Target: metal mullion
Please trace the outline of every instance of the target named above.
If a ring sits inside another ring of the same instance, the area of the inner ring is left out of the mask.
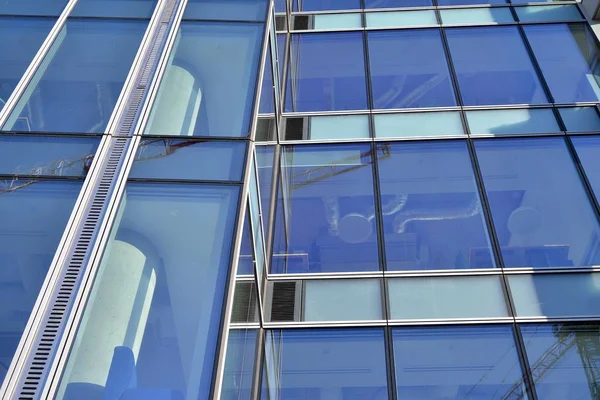
[[[395,366],[394,349],[392,330],[393,328],[389,326],[386,326],[383,328],[384,332],[384,344],[385,348],[386,368],[388,387],[388,400],[398,400]]]
[[[257,331],[257,336],[254,366],[252,383],[251,394],[251,400],[259,400],[261,395],[263,372],[264,374],[263,367],[265,355],[265,329],[261,327]]]

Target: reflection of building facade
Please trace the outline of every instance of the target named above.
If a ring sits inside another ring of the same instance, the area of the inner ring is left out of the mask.
[[[0,154],[0,397],[8,399],[71,399],[470,400],[600,400],[600,51],[593,3],[504,0],[104,0],[7,0],[0,7]]]

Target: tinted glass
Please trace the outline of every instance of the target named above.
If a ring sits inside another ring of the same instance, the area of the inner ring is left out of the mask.
[[[544,138],[540,139],[520,139],[477,141],[476,147],[485,186],[505,265],[509,267],[575,267],[597,265],[600,261],[597,253],[600,228],[576,170],[562,138]]]
[[[281,161],[282,181],[278,194],[283,203],[283,207],[279,203],[276,223],[272,267],[272,273],[371,271],[379,270],[372,175],[372,165],[374,161],[374,152],[369,145],[353,145],[297,146],[283,148]],[[387,145],[377,147],[378,154],[383,154],[387,151]]]
[[[249,135],[251,116],[257,76],[261,42],[264,28],[263,24],[183,22],[181,26],[179,36],[172,59],[165,72],[145,134],[154,134],[184,136],[214,136],[245,137]]]
[[[157,0],[79,0],[70,15],[75,16],[108,17],[146,18],[150,18],[154,10]]]
[[[600,131],[600,115],[597,108],[593,107],[574,107],[572,108],[558,108],[559,112],[568,132],[577,132]]]
[[[114,228],[93,286],[73,348],[68,359],[58,397],[78,399],[92,398],[91,393],[102,392],[108,398],[183,398],[208,399],[221,321],[221,310],[231,257],[231,249],[239,189],[233,186],[217,186],[129,183],[127,187],[118,223]]]
[[[591,136],[589,137],[572,137],[571,139],[576,149],[580,161],[584,169],[585,173],[598,200],[600,200],[600,157],[597,156],[600,154],[600,136]]]
[[[252,383],[254,370],[255,352],[257,334],[257,330],[231,330],[229,334],[226,359],[223,380],[223,386],[221,396],[221,400],[251,400]]]
[[[457,400],[472,399],[498,400],[512,398],[527,399],[524,389],[524,384],[511,328],[507,326],[457,326],[440,328],[433,327],[421,328],[394,329],[392,333],[393,339],[397,390],[399,399]]]
[[[274,146],[255,146],[256,157],[256,161],[258,172],[258,177],[259,193],[261,204],[262,214],[265,231],[266,232],[269,226],[271,201],[271,189],[273,177],[274,155]]]
[[[409,11],[373,12],[367,13],[365,21],[367,27],[407,27],[431,25],[437,25],[436,13],[432,10],[418,10],[416,11]]]
[[[508,1],[504,0],[437,0],[438,5],[443,6],[461,5],[482,4],[504,4]]]
[[[464,105],[525,104],[536,104],[548,102],[532,63],[523,43],[517,27],[512,26],[492,27],[454,28],[446,30],[450,51],[456,72]]]
[[[30,85],[3,127],[6,130],[58,132],[101,133],[105,130],[139,45],[147,23],[138,21],[84,20],[71,20],[66,23],[45,60],[44,66],[38,70]]]
[[[364,56],[362,34],[358,32],[346,32],[344,33],[324,33],[302,34],[293,35],[291,49],[293,62],[289,64],[287,94],[285,111],[299,111],[359,110],[367,108]]]
[[[577,21],[583,18],[576,5],[546,5],[541,7],[535,6],[516,7],[514,8],[520,21],[527,22],[563,21],[573,20]]]
[[[334,10],[357,9],[361,8],[360,0],[300,0],[302,1],[295,0],[291,0],[292,6],[292,11],[309,11]]]
[[[467,149],[465,142],[425,142],[421,143],[399,143],[385,144],[385,151],[378,157],[387,267],[388,270],[421,270],[444,269],[487,268],[494,267],[480,202]]]
[[[403,30],[372,32],[368,32],[369,56],[374,108],[413,108],[447,106],[457,105],[454,94],[439,30]]]
[[[514,20],[510,8],[506,7],[501,8],[499,7],[493,8],[488,7],[484,8],[460,9],[453,9],[441,10],[440,13],[442,20],[444,24],[465,24],[500,23],[513,22]]]
[[[274,85],[273,80],[273,74],[272,63],[273,61],[271,55],[271,48],[269,45],[267,48],[267,56],[266,63],[264,68],[262,84],[260,96],[259,113],[264,114],[274,113],[274,94],[273,89]]]
[[[555,133],[561,131],[558,125],[552,109],[535,109],[530,109],[485,110],[479,111],[466,111],[466,117],[472,134],[490,134],[494,135],[513,134]]]
[[[287,0],[275,0],[275,12],[286,12],[286,4]]]
[[[370,0],[365,0],[365,8],[395,8],[417,6],[415,7],[424,6],[433,6],[432,0]]]
[[[0,14],[13,15],[29,15],[52,16],[59,16],[69,1],[67,0],[3,0],[0,6]]]
[[[239,258],[238,265],[237,275],[254,275],[254,251],[251,233],[250,224],[250,216],[248,210],[245,216],[242,234],[242,239]]]
[[[183,18],[188,19],[232,21],[265,21],[267,10],[268,0],[191,0],[187,3]]]
[[[417,137],[434,136],[457,135],[464,135],[464,130],[459,112],[434,112],[412,113],[384,114],[374,115],[375,137]]]

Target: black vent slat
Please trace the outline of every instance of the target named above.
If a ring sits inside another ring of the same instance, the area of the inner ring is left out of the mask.
[[[271,320],[273,322],[279,322],[294,321],[295,313],[296,289],[296,282],[274,282],[272,289]]]

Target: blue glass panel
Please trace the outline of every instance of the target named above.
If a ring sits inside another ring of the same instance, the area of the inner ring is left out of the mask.
[[[96,277],[60,386],[58,398],[78,400],[92,398],[88,393],[103,393],[106,398],[116,398],[113,393],[121,393],[121,399],[188,398],[208,400],[220,329],[221,313],[230,262],[239,192],[238,187],[170,184],[129,184],[119,213],[120,218],[112,233]],[[123,379],[124,374],[132,378],[128,381]]]
[[[28,15],[51,16],[59,16],[69,1],[67,0],[3,0],[0,6],[0,14],[11,15]]]
[[[81,138],[30,136],[16,136],[1,135],[0,140],[0,174],[9,175],[60,176],[85,176],[93,160],[94,155],[99,143],[99,138]]]
[[[238,264],[237,275],[254,275],[254,248],[252,240],[250,225],[250,218],[249,211],[247,211],[244,221],[239,259]]]
[[[466,116],[472,134],[492,134],[496,135],[509,134],[523,134],[554,133],[562,131],[558,125],[552,109],[532,109],[480,110],[482,111],[467,111]]]
[[[432,0],[365,0],[365,9],[388,8],[415,7],[421,7],[432,6],[433,4]]]
[[[517,26],[497,26],[492,27],[452,28],[446,30],[450,50],[457,76],[464,105],[523,104],[538,104],[547,102],[543,89],[520,35]]]
[[[373,106],[381,109],[450,106],[456,105],[456,102],[439,30],[435,29],[428,30],[404,30],[368,32],[370,70],[372,78]]]
[[[276,61],[272,59],[271,54],[271,46],[268,46],[267,51],[267,56],[263,74],[262,86],[260,95],[259,112],[260,114],[264,114],[275,113],[274,109],[273,74],[272,63]]]
[[[444,24],[484,24],[505,23],[514,21],[510,8],[506,7],[502,8],[498,7],[484,7],[486,8],[454,9],[440,10],[441,19]]]
[[[460,113],[456,112],[432,112],[412,113],[386,114],[382,114],[374,115],[375,137],[416,137],[433,136],[456,135],[464,135],[464,131],[461,119]]]
[[[358,271],[380,271],[377,248],[372,170],[374,151],[385,155],[386,146],[377,147],[375,151],[367,144],[337,145],[292,146],[283,148],[281,158],[282,176],[278,196],[284,205],[279,204],[276,217],[272,269],[273,273],[336,272]]]
[[[70,15],[75,16],[108,17],[143,18],[150,18],[154,10],[157,0],[79,0]]]
[[[366,27],[399,27],[433,25],[437,25],[437,20],[435,11],[431,10],[421,10],[417,11],[397,11],[375,12],[366,13]]]
[[[555,102],[560,103],[565,103],[589,101],[598,101],[600,97],[600,68],[595,61],[600,55],[600,51],[593,35],[584,24],[546,24],[544,25],[529,25],[524,27],[525,32],[551,92]],[[547,45],[552,42],[552,46]]]
[[[347,32],[343,33],[313,33],[292,35],[292,61],[288,73],[288,78],[285,111],[299,111],[359,110],[367,108],[366,88],[363,43],[361,32]]]
[[[291,0],[292,6],[292,11],[315,11],[336,10],[361,9],[360,0]]]
[[[344,14],[318,14],[313,16],[313,30],[328,29],[333,30],[358,28],[362,28],[362,19],[360,13],[348,13]]]
[[[463,5],[486,4],[504,4],[508,2],[505,0],[437,0],[438,5],[443,6]]]
[[[0,244],[0,384],[2,383],[48,270],[68,219],[71,213],[81,187],[81,182],[51,182],[37,181],[7,180],[0,183]]]
[[[151,134],[191,136],[214,136],[245,137],[249,135],[251,115],[253,107],[264,24],[240,23],[182,22],[179,37],[170,65],[166,69],[145,134]]]
[[[147,22],[137,21],[91,20],[71,20],[66,23],[35,77],[6,123],[2,128],[6,130],[58,132],[100,133],[104,131],[108,122],[141,41]]]
[[[286,4],[287,0],[275,0],[275,12],[280,13],[278,12],[285,13],[286,11]]]
[[[600,325],[590,323],[586,324],[555,324],[523,325],[521,329],[528,359],[532,369],[535,369],[535,387],[539,400],[555,400],[562,399],[593,400],[598,399],[598,374],[600,373],[598,348],[600,347]]]
[[[476,141],[476,148],[495,227],[500,244],[505,266],[510,267],[580,267],[600,264],[599,245],[600,227],[564,142],[563,138],[538,138],[534,139],[521,139]]]
[[[576,5],[546,5],[542,6],[534,6],[516,7],[514,8],[517,14],[519,21],[526,22],[564,21],[575,20],[575,21],[584,19],[583,18]]]
[[[559,108],[558,110],[568,132],[577,132],[600,131],[600,115],[597,108],[593,107],[574,107],[572,108]]]
[[[224,374],[223,379],[223,386],[221,396],[221,400],[251,400],[251,395],[254,368],[255,354],[257,335],[257,330],[231,330],[229,334]]]
[[[510,326],[454,326],[456,327],[398,328],[392,331],[398,399],[456,400],[475,399],[506,399],[510,398],[527,399],[517,352]]]
[[[37,18],[18,18],[0,17],[0,35],[2,39],[0,42],[0,110],[2,109],[44,40],[47,36],[55,22],[55,19]],[[20,0],[18,4],[27,4]]]
[[[348,328],[344,329],[300,329],[276,331],[273,335],[268,334],[267,345],[271,355],[267,360],[278,360],[270,366],[273,370],[265,374],[272,390],[278,393],[278,397],[269,397],[281,400],[314,399],[343,399],[356,400],[360,399],[381,400],[388,399],[384,337],[383,329],[363,329]],[[269,379],[272,375],[280,379]]]
[[[494,267],[494,261],[490,255],[489,242],[466,143],[457,141],[450,142],[396,143],[384,144],[383,152],[378,161],[379,170],[387,266],[387,270],[411,270],[489,268]]]
[[[265,21],[266,19],[268,0],[189,0],[182,19],[214,20],[229,21]]]
[[[572,137],[571,139],[576,149],[580,161],[584,169],[585,173],[598,200],[600,201],[600,136],[588,136],[584,137]]]
[[[241,181],[245,160],[247,144],[241,141],[207,141],[160,139],[146,139],[141,142],[129,178],[136,178],[176,179],[197,180]]]
[[[258,177],[259,191],[261,203],[261,207],[263,214],[263,220],[265,231],[268,235],[267,229],[269,226],[270,216],[269,212],[271,204],[271,189],[273,178],[274,152],[274,146],[256,146],[255,150],[256,152],[256,161],[258,172]]]

